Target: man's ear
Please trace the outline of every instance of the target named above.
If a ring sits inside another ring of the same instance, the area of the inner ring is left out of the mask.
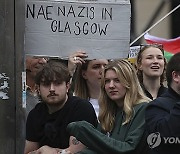
[[[179,73],[175,71],[173,71],[172,74],[172,79],[176,82],[180,81],[179,80],[178,76],[179,78]]]
[[[68,82],[66,83],[67,91],[68,93],[69,90],[71,85],[70,82]]]
[[[82,77],[85,79],[87,79],[86,71],[82,71]]]

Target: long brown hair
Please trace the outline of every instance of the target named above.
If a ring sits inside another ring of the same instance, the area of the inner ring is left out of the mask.
[[[86,60],[86,62],[81,65],[78,65],[77,68],[75,75],[74,82],[75,80],[74,88],[74,92],[75,96],[77,96],[84,99],[89,99],[90,96],[88,88],[86,81],[83,77],[82,75],[82,71],[86,71],[88,67],[89,61],[90,60]]]

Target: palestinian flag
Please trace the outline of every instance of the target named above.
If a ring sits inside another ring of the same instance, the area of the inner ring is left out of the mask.
[[[155,36],[149,35],[151,34],[146,33],[144,36],[145,39],[148,44],[159,43],[157,44],[162,44],[165,52],[165,57],[168,61],[170,59],[173,54],[180,52],[180,37],[179,37],[172,39],[168,39],[160,38]]]

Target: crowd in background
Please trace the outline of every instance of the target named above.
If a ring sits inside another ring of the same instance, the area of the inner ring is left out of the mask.
[[[168,137],[180,138],[180,92],[180,53],[175,54],[168,63],[164,56],[163,46],[159,44],[148,44],[141,45],[134,66],[126,59],[118,59],[114,60],[106,59],[100,59],[88,60],[88,55],[84,52],[80,51],[76,52],[69,56],[69,60],[63,64],[61,60],[48,60],[41,57],[35,59],[28,63],[27,57],[27,90],[28,94],[27,101],[28,106],[27,111],[26,138],[25,153],[47,154],[64,153],[85,153],[89,154],[93,153],[106,154],[114,153],[123,154],[127,153],[140,154],[171,154],[169,153],[177,154],[180,149],[179,143],[174,143],[168,142]]]

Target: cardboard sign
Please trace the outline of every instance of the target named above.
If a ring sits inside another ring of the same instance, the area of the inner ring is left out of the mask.
[[[25,32],[25,53],[29,55],[36,55],[66,58],[71,54],[75,52],[80,50],[85,51],[88,55],[88,59],[103,58],[112,59],[123,58],[128,58],[130,35],[130,20],[131,10],[129,1],[125,0],[121,0],[113,2],[110,1],[106,2],[101,0],[93,1],[49,1],[38,1],[28,0],[25,5],[26,17],[25,23],[26,27]]]

